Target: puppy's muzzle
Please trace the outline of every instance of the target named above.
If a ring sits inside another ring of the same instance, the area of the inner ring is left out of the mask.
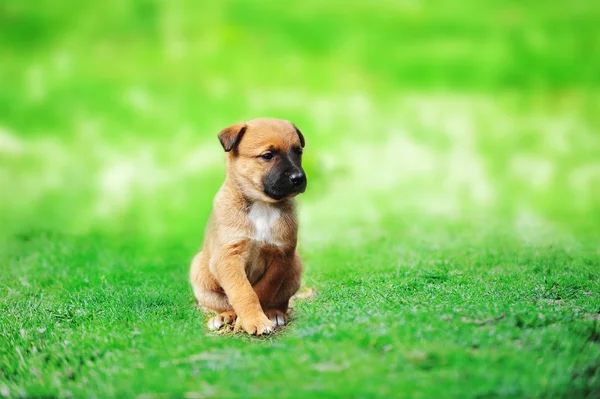
[[[300,168],[296,168],[296,170],[284,172],[280,174],[270,173],[263,182],[263,190],[266,195],[276,200],[280,200],[286,197],[294,196],[304,192],[307,186],[307,179],[304,171]]]
[[[302,172],[296,172],[298,173],[294,173],[289,176],[290,181],[296,192],[301,193],[305,191],[307,182],[306,175]]]

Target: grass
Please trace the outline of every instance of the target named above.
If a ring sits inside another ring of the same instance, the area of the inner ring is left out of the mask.
[[[600,385],[598,306],[598,256],[594,244],[574,251],[550,245],[530,246],[497,232],[496,228],[482,238],[472,226],[458,225],[442,228],[432,221],[433,233],[418,237],[404,236],[401,243],[382,237],[352,250],[336,245],[324,251],[304,250],[308,270],[306,283],[318,290],[315,297],[296,301],[292,324],[281,333],[263,340],[246,336],[218,336],[205,332],[203,316],[195,310],[185,276],[185,265],[192,249],[181,244],[125,242],[100,236],[73,237],[47,233],[14,237],[5,258],[14,275],[2,281],[8,291],[2,302],[2,376],[12,394],[76,396],[123,396],[148,395],[225,397],[274,395],[286,397],[326,396],[359,397],[397,395],[435,397],[594,397]],[[459,238],[447,240],[459,230]]]
[[[208,6],[195,2],[109,1],[81,6],[6,1],[0,5],[0,81],[0,395],[10,397],[319,397],[594,398],[600,395],[600,145],[597,33],[598,6],[579,0],[560,5],[512,2],[474,5],[465,2],[321,4],[312,0],[297,6],[230,1]],[[189,261],[200,246],[213,195],[223,179],[223,158],[215,133],[232,122],[262,115],[292,119],[305,134],[309,190],[300,197],[300,248],[305,264],[304,285],[317,293],[295,301],[291,325],[271,337],[209,334],[204,315],[195,309],[187,277]]]

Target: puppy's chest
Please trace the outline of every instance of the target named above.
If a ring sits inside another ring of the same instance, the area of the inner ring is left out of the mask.
[[[251,226],[251,234],[250,238],[257,243],[265,245],[267,244],[279,246],[283,246],[281,226],[281,211],[277,208],[265,203],[256,202],[252,205],[248,214],[248,218]]]

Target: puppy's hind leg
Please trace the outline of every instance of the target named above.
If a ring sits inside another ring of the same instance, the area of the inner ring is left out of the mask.
[[[207,325],[210,330],[217,330],[226,325],[233,324],[237,319],[237,315],[229,303],[225,294],[208,290],[199,292],[199,304],[205,309],[215,311],[219,313],[218,315],[212,317],[208,320]]]
[[[208,265],[204,263],[206,261],[202,251],[194,257],[191,265],[190,274],[190,279],[197,302],[199,307],[207,311],[218,312],[219,314],[209,319],[207,324],[209,329],[216,330],[227,324],[231,324],[236,321],[237,315],[229,303],[225,294],[214,290],[215,284],[210,284],[211,279],[207,272],[208,270]]]
[[[210,330],[218,330],[222,327],[226,325],[232,325],[237,319],[237,315],[234,310],[230,311],[223,312],[213,317],[208,320],[207,325]]]

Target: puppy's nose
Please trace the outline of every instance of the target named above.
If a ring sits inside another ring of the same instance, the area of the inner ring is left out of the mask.
[[[296,186],[300,186],[301,185],[305,182],[306,178],[305,174],[301,172],[297,172],[299,173],[294,173],[289,176],[290,181]]]

